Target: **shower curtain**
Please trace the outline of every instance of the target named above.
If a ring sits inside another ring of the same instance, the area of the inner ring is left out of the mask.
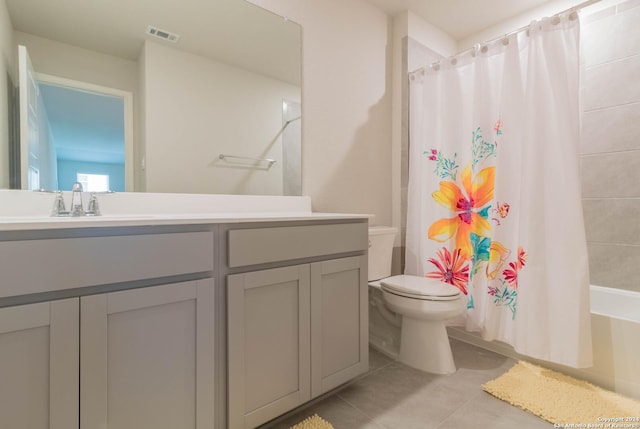
[[[580,118],[579,103],[579,20],[575,11],[532,23],[527,30],[475,48],[469,52],[441,61],[410,75],[410,154],[405,273],[442,280],[459,288],[467,300],[467,312],[453,323],[470,331],[479,331],[485,340],[500,340],[511,345],[521,354],[574,367],[587,367],[592,365],[589,299],[588,261],[582,213],[579,165]]]

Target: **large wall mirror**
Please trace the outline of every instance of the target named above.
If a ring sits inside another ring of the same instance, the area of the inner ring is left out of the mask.
[[[68,189],[69,180],[92,179],[97,186],[105,186],[100,176],[108,176],[109,187],[115,190],[190,193],[301,195],[302,112],[301,107],[301,26],[243,0],[111,0],[107,2],[88,2],[84,0],[0,0],[6,2],[14,32],[14,44],[22,46],[33,67],[21,80],[33,93],[22,93],[20,135],[23,143],[12,142],[12,148],[20,147],[20,162],[13,162],[18,188]],[[36,126],[33,111],[38,107],[38,121],[47,121]]]

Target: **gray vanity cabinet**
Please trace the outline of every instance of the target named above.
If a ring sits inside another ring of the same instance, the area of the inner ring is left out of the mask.
[[[368,370],[368,313],[367,256],[352,257],[325,261],[311,264],[311,344],[312,366],[312,398],[322,394],[352,379]]]
[[[364,373],[368,369],[367,262],[368,229],[366,218],[194,225],[104,227],[0,232],[0,428],[25,429],[84,429],[255,428]]]
[[[211,231],[182,232],[154,230],[149,234],[94,236],[94,231],[48,232],[56,238],[34,238],[26,233],[24,239],[0,241],[0,270],[2,277],[0,296],[0,428],[25,429],[104,429],[115,428],[158,429],[181,428],[210,429],[214,427],[214,382],[215,308],[213,235]],[[63,256],[77,262],[62,269],[57,265]],[[49,253],[52,249],[64,249],[66,254]]]
[[[60,300],[0,308],[0,428],[27,429],[69,429],[78,428],[79,374],[79,298]]]
[[[134,428],[139,429],[180,428],[213,429],[214,356],[213,351],[214,324],[213,279],[198,280],[81,297],[80,338],[80,392],[80,428]]]
[[[228,286],[229,428],[253,428],[306,402],[311,398],[310,347],[310,278],[308,265],[300,265],[228,276]]]
[[[313,226],[312,230],[279,228],[231,231],[229,236],[230,262],[241,260],[256,264],[266,262],[257,255],[262,254],[273,264],[274,255],[262,240],[279,243],[277,252],[322,260],[313,262],[227,275],[228,326],[228,425],[231,429],[256,427],[293,409],[365,372],[368,368],[367,258],[365,253],[367,243],[366,224],[353,224]],[[310,234],[321,238],[324,248],[320,251],[314,247],[315,239],[301,240],[299,234]],[[331,254],[348,252],[361,254],[330,259],[323,252]],[[294,254],[285,248],[288,242],[296,243],[298,249]],[[333,251],[331,246],[342,251]]]

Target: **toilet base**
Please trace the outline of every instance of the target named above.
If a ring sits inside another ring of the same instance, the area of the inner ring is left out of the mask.
[[[456,368],[453,357],[444,321],[438,321],[412,318],[404,316],[402,322],[399,361],[407,365],[426,372],[437,374],[451,374],[456,372]]]

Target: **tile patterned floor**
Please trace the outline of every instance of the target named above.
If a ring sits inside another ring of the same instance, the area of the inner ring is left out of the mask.
[[[370,371],[342,390],[289,416],[267,425],[262,428],[285,429],[315,413],[332,423],[335,429],[465,429],[469,428],[500,429],[522,428],[527,429],[549,428],[554,426],[533,415],[505,403],[482,391],[481,385],[503,373],[517,362],[513,359],[452,339],[451,343],[458,371],[454,375],[442,376],[428,374],[411,368],[390,359],[372,349],[370,353]]]

